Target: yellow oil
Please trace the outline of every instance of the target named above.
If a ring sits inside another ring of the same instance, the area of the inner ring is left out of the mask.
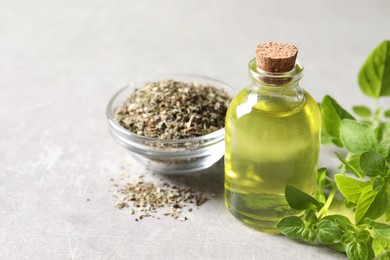
[[[301,213],[291,209],[286,202],[284,195],[285,185],[290,184],[310,194],[314,193],[316,185],[316,174],[320,142],[319,135],[321,124],[318,106],[311,96],[306,92],[302,92],[301,98],[296,99],[293,95],[281,93],[275,96],[261,96],[252,88],[246,88],[234,98],[227,112],[225,125],[226,133],[225,174],[225,204],[235,217],[254,228],[269,233],[277,233],[276,223],[285,216]]]

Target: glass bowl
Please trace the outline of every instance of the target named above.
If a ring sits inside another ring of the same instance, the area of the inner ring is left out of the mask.
[[[175,139],[171,140],[146,137],[131,132],[120,125],[115,119],[115,113],[119,107],[123,105],[126,100],[136,88],[144,86],[148,82],[157,81],[163,79],[171,79],[183,82],[193,82],[201,84],[209,84],[219,88],[223,89],[232,97],[234,93],[233,88],[226,84],[218,80],[202,76],[195,75],[173,74],[150,79],[142,82],[132,83],[118,91],[111,99],[108,104],[106,112],[108,121],[109,132],[117,143],[129,151],[131,155],[149,169],[155,172],[167,174],[173,174],[198,171],[210,167],[220,159],[224,154],[225,146],[224,139],[225,129],[223,128],[209,134],[197,137],[185,139]]]

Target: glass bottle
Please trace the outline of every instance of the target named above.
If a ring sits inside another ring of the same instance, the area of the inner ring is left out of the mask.
[[[277,233],[276,224],[282,217],[301,213],[289,208],[284,196],[285,186],[289,184],[310,194],[315,192],[317,167],[320,143],[320,132],[321,124],[319,108],[311,96],[298,85],[303,73],[303,66],[294,59],[293,68],[286,72],[270,72],[260,69],[256,64],[256,59],[249,61],[249,76],[253,83],[242,90],[232,101],[227,111],[225,127],[226,131],[225,140],[226,144],[225,159],[225,204],[234,216],[251,227],[267,233]]]

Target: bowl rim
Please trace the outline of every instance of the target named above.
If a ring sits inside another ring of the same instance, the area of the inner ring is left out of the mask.
[[[140,141],[144,141],[166,143],[185,143],[201,141],[210,140],[220,137],[224,137],[225,127],[211,133],[201,136],[191,138],[179,139],[164,139],[148,137],[136,134],[126,129],[116,122],[113,111],[117,108],[113,109],[113,105],[119,95],[129,88],[133,88],[137,85],[142,85],[148,82],[159,79],[170,78],[175,79],[175,77],[191,77],[195,79],[197,78],[210,81],[216,82],[219,86],[223,86],[223,89],[227,91],[228,95],[233,99],[235,91],[231,86],[223,81],[206,76],[199,75],[195,74],[188,74],[174,73],[172,74],[164,74],[158,75],[154,77],[135,82],[131,82],[120,89],[111,97],[106,108],[106,116],[110,124],[114,129],[127,137],[131,139],[135,139]]]

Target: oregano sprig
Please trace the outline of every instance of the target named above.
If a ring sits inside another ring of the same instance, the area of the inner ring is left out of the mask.
[[[292,186],[287,185],[285,191],[286,199],[291,208],[303,211],[303,216],[287,216],[277,223],[277,227],[283,235],[312,244],[319,244],[328,246],[340,252],[345,252],[349,259],[390,259],[390,120],[390,108],[383,108],[379,106],[379,99],[390,96],[390,41],[384,41],[373,50],[359,72],[358,79],[360,88],[365,95],[374,99],[374,109],[372,110],[366,105],[355,105],[352,109],[356,117],[351,114],[345,109],[333,98],[325,95],[320,105],[322,118],[322,131],[321,135],[323,144],[333,144],[341,148],[345,148],[345,154],[336,153],[337,158],[341,161],[340,172],[331,179],[327,174],[325,168],[319,169],[317,175],[317,190],[313,196]],[[337,191],[344,197],[344,205],[354,211],[354,218],[350,220],[347,216],[340,214],[329,215],[327,212],[332,203]]]

